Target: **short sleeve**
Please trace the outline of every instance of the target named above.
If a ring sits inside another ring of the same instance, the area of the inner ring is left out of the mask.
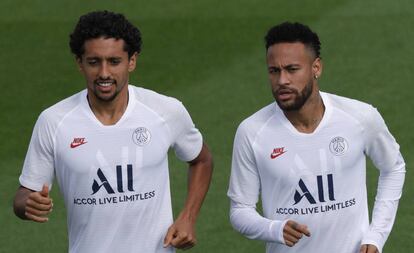
[[[252,145],[252,141],[248,135],[248,129],[246,125],[242,123],[237,130],[234,142],[232,160],[230,181],[228,193],[229,198],[236,202],[247,205],[255,205],[258,201],[260,190],[260,179],[255,160]]]
[[[25,159],[22,172],[19,179],[21,185],[32,190],[39,191],[42,189],[43,184],[52,185],[54,174],[53,138],[51,132],[51,128],[43,112],[39,117],[35,125],[27,153]]]
[[[176,156],[181,160],[186,161],[192,161],[198,156],[201,151],[203,141],[202,136],[198,129],[195,126],[188,112],[180,101],[177,105],[177,113],[178,117],[172,121],[171,127],[175,137],[172,146],[175,151]]]

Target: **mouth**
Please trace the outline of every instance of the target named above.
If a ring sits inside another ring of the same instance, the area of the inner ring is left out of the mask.
[[[104,88],[109,87],[117,82],[114,81],[116,80],[96,80],[95,83],[97,86],[102,87]]]
[[[97,80],[94,82],[97,87],[102,91],[106,91],[110,90],[112,85],[116,84],[116,81],[114,80]]]
[[[282,89],[277,90],[276,95],[277,93],[277,98],[282,101],[288,100],[297,93],[293,90],[285,88],[280,88]]]

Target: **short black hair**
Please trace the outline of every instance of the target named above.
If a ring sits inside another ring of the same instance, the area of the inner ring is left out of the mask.
[[[69,43],[71,51],[77,58],[81,58],[84,53],[84,45],[85,41],[102,37],[107,38],[124,39],[124,49],[130,58],[134,53],[140,53],[142,41],[140,32],[137,27],[136,27],[127,20],[124,15],[105,10],[103,11],[96,11],[88,13],[80,17],[78,22],[74,30],[70,35],[70,41]]]
[[[266,50],[271,46],[278,43],[288,42],[289,43],[300,42],[309,48],[314,52],[316,57],[320,57],[320,53],[321,45],[318,35],[314,32],[307,26],[303,24],[297,22],[293,23],[289,22],[285,22],[271,28],[265,37]]]

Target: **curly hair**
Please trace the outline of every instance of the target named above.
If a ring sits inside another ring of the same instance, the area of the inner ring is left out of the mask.
[[[124,51],[128,52],[128,56],[130,57],[135,53],[140,53],[142,41],[140,32],[137,27],[136,27],[127,20],[124,15],[108,11],[96,11],[88,13],[80,17],[78,22],[74,30],[70,35],[70,41],[69,43],[71,51],[77,58],[81,58],[84,53],[84,43],[88,40],[102,37],[107,38],[124,39]]]
[[[265,44],[266,50],[271,46],[278,43],[288,42],[289,43],[298,42],[302,43],[313,51],[316,57],[320,57],[320,53],[321,45],[318,35],[314,32],[307,26],[297,22],[293,23],[289,22],[285,22],[271,28],[265,37]]]

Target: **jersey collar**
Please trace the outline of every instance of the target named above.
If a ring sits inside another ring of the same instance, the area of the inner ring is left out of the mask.
[[[327,123],[328,122],[331,115],[332,109],[331,103],[328,94],[320,91],[319,93],[320,93],[323,103],[325,107],[325,111],[321,121],[320,122],[316,129],[311,133],[303,133],[298,131],[291,123],[286,117],[285,115],[276,102],[274,102],[275,106],[274,105],[276,115],[277,117],[287,129],[295,135],[306,136],[311,136],[315,135],[324,128]]]
[[[136,101],[135,93],[132,85],[128,84],[128,104],[126,109],[124,113],[120,119],[116,124],[112,125],[104,125],[97,119],[89,105],[89,103],[87,97],[87,89],[83,90],[81,94],[81,102],[82,106],[88,117],[98,125],[98,126],[106,128],[117,127],[123,123],[129,116],[134,107],[135,107]]]

